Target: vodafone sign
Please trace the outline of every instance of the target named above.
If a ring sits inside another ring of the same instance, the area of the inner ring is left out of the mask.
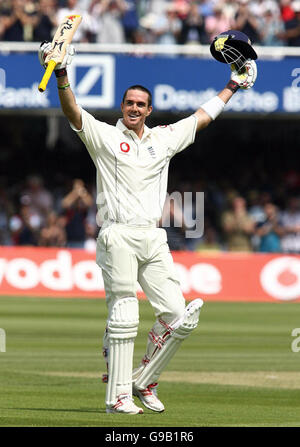
[[[19,294],[49,296],[85,296],[85,292],[91,292],[103,295],[103,291],[104,287],[100,268],[95,264],[94,257],[80,250],[63,250],[31,248],[1,248],[2,257],[0,259],[0,294]],[[3,255],[6,251],[7,255],[5,259]]]
[[[270,295],[281,300],[293,300],[300,297],[300,256],[299,258],[284,256],[272,260],[264,266],[261,272],[260,278],[263,289]]]
[[[289,300],[300,301],[300,256],[287,256],[240,253],[223,253],[207,256],[189,252],[173,252],[176,273],[183,293],[188,300],[200,296],[206,301],[268,301]],[[100,269],[95,262],[95,254],[82,250],[75,249],[71,250],[67,249],[20,247],[0,247],[0,295],[20,295],[35,296],[101,298],[105,297],[102,274]],[[140,298],[144,297],[141,289],[137,284],[137,291]]]

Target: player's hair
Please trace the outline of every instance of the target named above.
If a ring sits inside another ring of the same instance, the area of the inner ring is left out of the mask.
[[[152,104],[152,95],[150,91],[145,87],[141,85],[135,85],[128,87],[125,92],[123,96],[122,102],[124,103],[127,93],[130,90],[139,90],[144,92],[148,94],[148,106],[149,108]]]

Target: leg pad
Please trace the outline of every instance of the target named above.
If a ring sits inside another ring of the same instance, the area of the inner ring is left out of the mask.
[[[138,309],[138,300],[134,297],[128,297],[116,301],[112,308],[108,319],[106,335],[108,370],[108,376],[106,392],[106,405],[111,406],[116,403],[120,394],[128,394],[132,397],[132,370],[134,343],[137,332],[139,320]]]
[[[143,390],[150,384],[157,382],[160,375],[178,349],[182,341],[189,336],[192,331],[196,328],[199,320],[200,311],[203,304],[203,302],[200,298],[191,302],[186,308],[182,317],[173,322],[170,326],[169,336],[165,338],[164,344],[159,349],[155,349],[150,360],[142,370],[140,375],[135,379],[135,388]]]

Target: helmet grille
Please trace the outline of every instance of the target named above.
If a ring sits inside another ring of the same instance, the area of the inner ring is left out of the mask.
[[[238,71],[242,69],[242,68],[245,64],[247,60],[240,51],[233,47],[225,43],[223,47],[220,51],[223,57],[225,62],[228,64],[235,64]]]

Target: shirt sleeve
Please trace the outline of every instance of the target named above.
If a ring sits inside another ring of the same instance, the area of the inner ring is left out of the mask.
[[[70,127],[75,131],[85,145],[88,151],[94,162],[97,156],[101,156],[101,154],[105,149],[105,145],[104,143],[105,137],[108,133],[111,126],[106,123],[100,121],[95,119],[92,115],[80,107],[81,111],[82,123],[82,127],[79,131],[70,122]]]
[[[197,125],[197,119],[195,115],[192,115],[188,117],[178,121],[176,123],[166,126],[161,126],[157,127],[161,139],[165,137],[167,144],[167,148],[168,154],[167,154],[170,158],[172,157],[186,148],[194,142],[196,133]]]

